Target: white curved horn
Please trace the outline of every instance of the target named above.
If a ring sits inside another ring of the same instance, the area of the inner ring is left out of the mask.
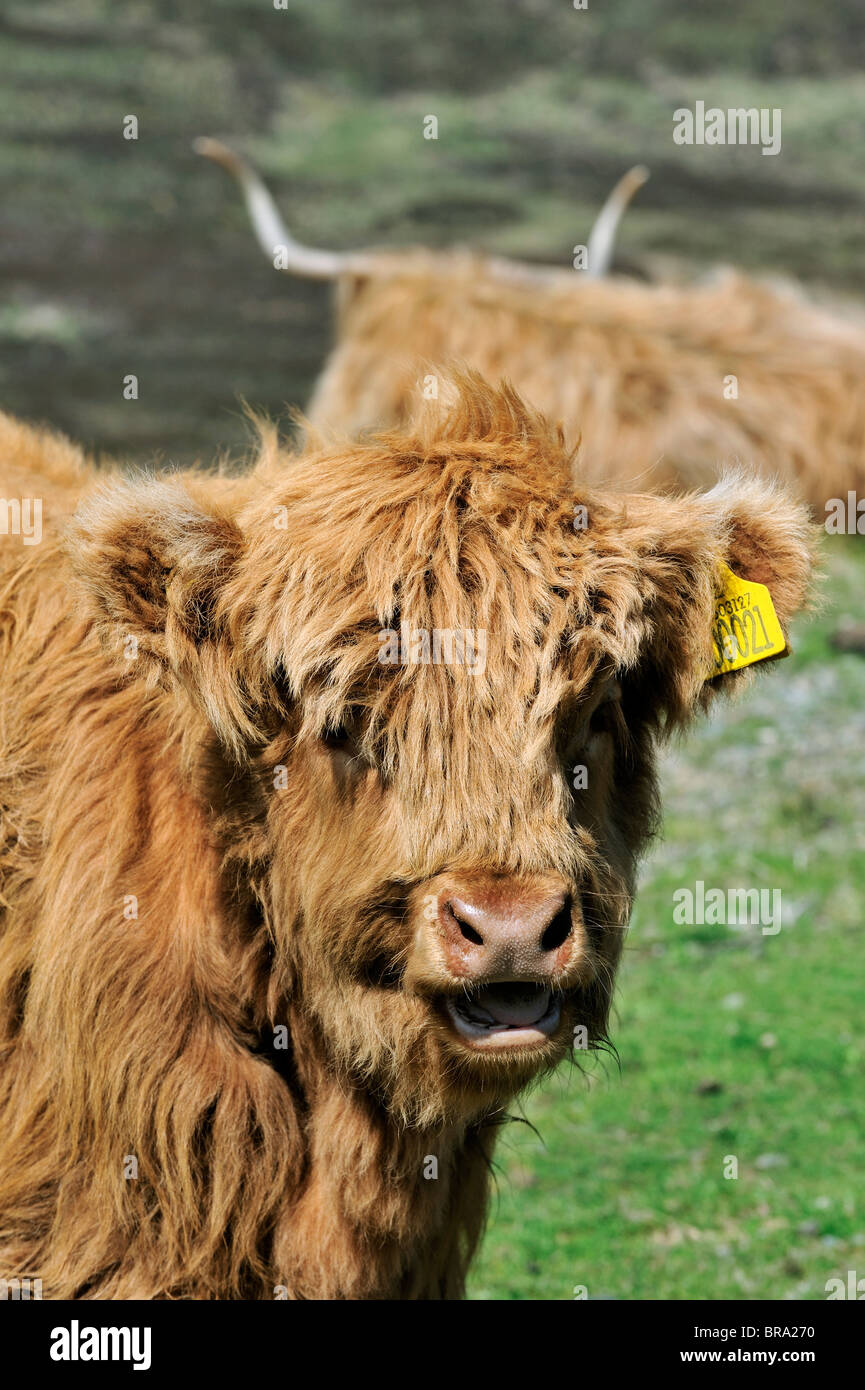
[[[644,166],[638,164],[625,173],[612,190],[597,217],[592,228],[587,245],[587,264],[586,273],[589,278],[600,278],[608,273],[612,260],[617,230],[621,217],[635,193],[649,179],[649,170]]]
[[[241,188],[256,237],[266,256],[274,264],[278,254],[285,263],[278,267],[288,273],[311,279],[330,280],[337,277],[351,265],[351,258],[336,253],[318,250],[304,246],[293,237],[285,225],[269,191],[251,166],[227,146],[209,137],[201,137],[192,142],[195,152],[221,165],[236,179]]]

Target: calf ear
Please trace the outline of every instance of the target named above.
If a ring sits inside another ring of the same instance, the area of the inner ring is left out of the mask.
[[[201,509],[178,483],[149,480],[133,482],[111,482],[83,501],[71,524],[68,543],[75,571],[84,588],[94,622],[109,653],[134,676],[185,689],[227,744],[236,746],[253,732],[233,667],[225,617],[220,612],[220,597],[242,551],[242,535],[230,519]]]
[[[808,509],[780,484],[750,475],[730,474],[696,502],[705,509],[719,538],[721,559],[739,578],[767,586],[776,612],[785,632],[792,617],[807,605],[817,554],[818,528],[810,521]]]
[[[647,689],[657,691],[667,721],[674,725],[708,704],[715,692],[734,688],[746,671],[771,667],[772,661],[759,661],[742,669],[716,674],[713,641],[718,603],[724,596],[729,570],[740,580],[765,586],[785,639],[792,617],[807,604],[816,554],[817,527],[809,521],[807,508],[780,485],[752,475],[730,474],[708,493],[675,498],[641,496],[627,498],[625,533],[631,549],[638,551],[647,623],[646,639],[640,664]]]

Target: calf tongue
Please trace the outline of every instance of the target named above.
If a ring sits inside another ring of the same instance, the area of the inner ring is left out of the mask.
[[[539,1021],[548,1012],[551,997],[550,990],[539,986],[514,984],[491,986],[481,989],[471,1002],[490,1017],[495,1024],[526,1028]]]

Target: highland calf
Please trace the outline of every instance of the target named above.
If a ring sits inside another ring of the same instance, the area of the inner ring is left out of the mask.
[[[337,339],[307,410],[314,425],[352,432],[404,422],[414,410],[435,362],[460,359],[490,380],[506,376],[523,396],[580,442],[584,478],[647,487],[706,486],[719,466],[743,465],[786,479],[823,515],[827,499],[865,488],[865,322],[852,323],[816,307],[791,287],[782,290],[730,271],[703,285],[648,285],[622,278],[605,279],[618,217],[645,174],[632,170],[597,223],[596,255],[589,246],[589,274],[515,263],[468,252],[368,251],[338,255],[297,246],[255,171],[216,141],[199,141],[199,149],[222,164],[241,182],[259,241],[272,260],[278,245],[291,253],[281,267],[296,275],[335,280],[338,287]]]
[[[733,477],[707,493],[669,497],[596,491],[576,480],[562,438],[513,394],[467,378],[447,414],[431,409],[405,428],[354,444],[316,443],[290,459],[266,428],[259,460],[247,475],[124,476],[94,470],[71,444],[0,416],[0,486],[6,496],[41,496],[45,530],[39,546],[0,537],[0,1273],[40,1279],[49,1298],[414,1298],[458,1296],[484,1220],[489,1161],[506,1106],[521,1088],[578,1049],[602,1047],[638,858],[656,822],[655,743],[744,676],[713,674],[712,624],[723,566],[768,586],[782,625],[804,603],[812,546],[804,511],[769,483]],[[379,660],[381,632],[484,632],[485,663]]]

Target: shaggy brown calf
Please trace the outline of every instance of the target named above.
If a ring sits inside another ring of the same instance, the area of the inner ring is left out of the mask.
[[[865,488],[865,325],[854,326],[812,305],[791,289],[783,291],[730,272],[707,286],[647,285],[624,279],[598,280],[578,272],[524,266],[464,252],[387,251],[337,255],[296,246],[260,180],[246,166],[216,141],[198,144],[241,180],[260,243],[272,259],[277,245],[292,252],[283,264],[291,273],[335,280],[338,285],[337,340],[307,410],[314,424],[351,432],[403,422],[414,411],[432,362],[460,359],[490,379],[507,376],[527,400],[581,441],[583,477],[652,487],[707,485],[721,465],[743,464],[792,481],[822,516],[827,499]],[[607,269],[616,216],[606,226],[600,271]],[[617,215],[633,191],[633,181],[620,193]]]
[[[707,681],[720,564],[768,585],[783,624],[804,601],[812,544],[802,509],[767,483],[734,479],[701,496],[613,495],[575,485],[562,439],[510,393],[469,380],[449,415],[427,414],[406,430],[286,458],[267,430],[257,466],[245,477],[98,474],[69,443],[0,416],[0,477],[5,498],[44,499],[42,543],[0,535],[0,1275],[41,1277],[50,1297],[457,1297],[484,1220],[489,1160],[504,1108],[517,1091],[579,1047],[602,1047],[638,858],[655,822],[654,744],[741,675]]]

